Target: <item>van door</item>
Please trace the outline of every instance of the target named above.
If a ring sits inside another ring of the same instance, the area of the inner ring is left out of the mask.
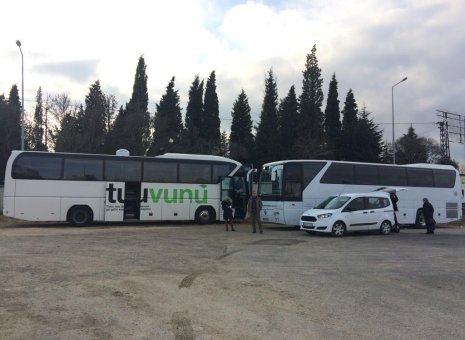
[[[124,215],[124,208],[125,186],[125,182],[107,182],[106,185],[105,208],[105,221],[123,221]]]
[[[367,219],[369,219],[369,211],[365,207],[365,197],[359,197],[354,199],[344,208],[343,213],[345,218],[347,231],[351,231],[364,230],[369,229],[370,222],[367,222]]]

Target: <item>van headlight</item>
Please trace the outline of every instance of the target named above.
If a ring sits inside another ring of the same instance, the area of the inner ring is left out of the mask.
[[[328,218],[332,216],[332,213],[327,213],[325,214],[318,215],[316,216],[320,219]]]

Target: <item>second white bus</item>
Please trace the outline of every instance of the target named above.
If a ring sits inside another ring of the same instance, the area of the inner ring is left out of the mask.
[[[366,192],[375,191],[384,188],[393,188],[402,189],[396,193],[399,199],[397,216],[399,224],[424,224],[422,209],[422,198],[427,197],[433,205],[435,210],[434,217],[437,223],[445,223],[462,219],[462,198],[460,177],[458,171],[451,166],[427,164],[395,165],[338,161],[308,160],[283,160],[262,165],[258,190],[263,202],[262,221],[297,226],[303,212],[313,207],[328,197],[345,193]]]

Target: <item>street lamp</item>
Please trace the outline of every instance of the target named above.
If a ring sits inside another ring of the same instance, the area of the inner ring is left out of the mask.
[[[18,39],[16,42],[16,44],[20,49],[22,60],[22,102],[21,121],[21,150],[24,150],[24,62],[23,53],[21,47],[21,43]]]
[[[396,162],[395,154],[396,152],[395,140],[394,127],[394,87],[407,80],[407,76],[400,81],[392,86],[392,146],[393,160],[393,164],[397,163]]]

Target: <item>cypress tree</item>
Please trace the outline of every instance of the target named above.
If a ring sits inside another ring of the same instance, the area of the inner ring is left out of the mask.
[[[265,79],[265,93],[260,117],[260,121],[257,128],[257,132],[255,142],[255,159],[257,166],[277,159],[280,146],[279,138],[277,138],[279,133],[278,128],[278,110],[277,112],[278,99],[277,86],[272,69],[269,69],[268,75]]]
[[[302,93],[300,97],[300,119],[301,125],[299,141],[299,149],[300,157],[305,158],[318,158],[324,153],[323,142],[323,114],[321,109],[323,100],[321,70],[318,65],[318,61],[316,55],[316,46],[314,45],[311,51],[307,56],[306,64],[303,73],[303,78]]]
[[[297,153],[295,148],[297,139],[296,137],[299,132],[299,121],[298,108],[299,110],[294,84],[290,89],[286,98],[281,101],[279,108],[279,134],[281,149],[280,159],[286,159],[293,158]]]
[[[43,151],[47,149],[43,141],[44,139],[44,127],[43,112],[43,108],[42,91],[40,86],[36,96],[36,105],[34,115],[34,120],[32,126],[31,146],[31,150],[39,151]]]
[[[347,94],[342,113],[343,115],[341,136],[338,149],[338,152],[340,156],[340,159],[345,160],[351,161],[357,159],[356,151],[355,151],[357,120],[358,111],[356,102],[353,93],[350,88]]]
[[[203,140],[201,140],[201,135],[203,119],[202,115],[203,111],[203,96],[204,86],[203,79],[201,82],[197,74],[190,88],[185,120],[185,129],[186,129],[183,140],[184,148],[186,152],[197,153],[201,153],[205,146]]]
[[[104,143],[106,135],[106,97],[101,89],[100,82],[97,80],[90,88],[85,100],[85,109],[82,118],[82,134],[80,134],[82,140],[80,144],[82,145],[81,152],[92,153],[99,153],[103,151]]]
[[[175,77],[172,77],[166,89],[166,93],[162,97],[158,105],[156,103],[156,111],[154,121],[154,136],[152,145],[150,149],[150,154],[153,155],[158,154],[164,151],[167,152],[179,149],[180,140],[183,127],[179,95],[178,90],[174,90],[175,81]]]
[[[329,87],[326,107],[325,110],[325,131],[327,147],[330,154],[332,154],[334,158],[338,158],[337,148],[338,144],[338,138],[340,137],[341,129],[340,112],[338,94],[338,83],[334,73],[330,82]]]
[[[212,71],[206,83],[203,107],[203,127],[201,131],[201,137],[205,140],[208,147],[207,154],[217,154],[219,150],[221,133],[220,132],[219,104],[216,89],[216,78],[215,71]]]
[[[246,93],[242,90],[235,101],[231,113],[232,117],[231,130],[229,145],[230,157],[242,163],[252,163],[252,156],[250,151],[254,148],[254,137],[252,133],[252,127],[251,110]]]
[[[147,85],[146,64],[142,55],[139,59],[136,71],[132,95],[123,112],[120,112],[117,116],[113,127],[114,131],[111,138],[112,144],[107,147],[107,149],[113,149],[113,153],[116,149],[123,148],[129,150],[132,155],[145,155],[147,149],[150,143],[150,116],[148,110],[148,98]]]

